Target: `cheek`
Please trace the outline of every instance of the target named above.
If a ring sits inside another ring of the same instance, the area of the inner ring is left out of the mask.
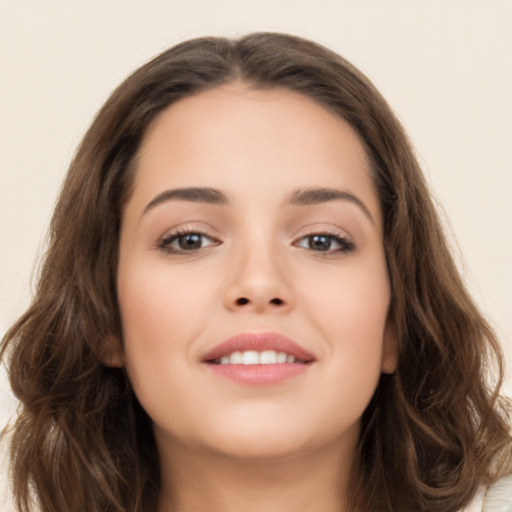
[[[128,349],[137,348],[137,345],[156,348],[165,338],[170,328],[175,324],[173,312],[178,303],[176,296],[171,287],[160,278],[156,280],[150,272],[141,272],[137,273],[131,272],[129,276],[120,276],[119,293],[119,299],[125,344]]]
[[[363,262],[359,265],[340,269],[337,274],[316,275],[303,285],[303,290],[311,290],[303,293],[303,300],[307,300],[311,308],[315,310],[315,315],[318,320],[318,327],[326,330],[333,336],[339,335],[341,340],[344,333],[350,333],[353,337],[368,341],[362,345],[375,343],[381,344],[384,332],[390,300],[390,286],[386,268],[384,263],[379,260],[372,264]]]
[[[151,264],[141,265],[131,264],[128,272],[123,272],[123,267],[120,267],[118,282],[118,292],[124,335],[126,339],[133,339],[138,343],[157,343],[191,327],[196,319],[198,309],[203,301],[209,296],[208,291],[213,284],[203,279],[195,279],[189,273],[182,271],[178,267],[171,270],[165,262],[157,261]]]
[[[155,394],[155,389],[161,389],[164,384],[169,384],[169,376],[180,376],[184,362],[190,356],[191,348],[201,326],[201,319],[198,312],[205,310],[201,300],[209,296],[206,292],[209,283],[194,282],[194,286],[190,285],[190,277],[175,270],[171,273],[167,265],[156,262],[150,265],[120,265],[118,277],[118,295],[122,324],[124,353],[127,371],[133,387],[142,403],[145,395]]]
[[[390,287],[385,265],[379,261],[372,265],[363,265],[351,268],[349,272],[340,272],[339,277],[316,281],[315,293],[305,294],[304,300],[308,300],[309,312],[317,330],[328,340],[326,357],[332,370],[331,375],[332,380],[342,379],[353,384],[369,399],[380,376],[387,323],[387,318],[390,299]]]
[[[389,288],[386,274],[382,278],[374,275],[373,279],[359,278],[355,276],[346,279],[344,285],[330,288],[330,300],[317,301],[317,327],[329,342],[325,366],[327,383],[325,388],[319,392],[318,399],[319,404],[324,390],[329,389],[333,394],[333,404],[325,414],[331,415],[333,428],[343,428],[347,425],[357,423],[367,407],[377,387],[382,371],[383,347],[389,301]]]

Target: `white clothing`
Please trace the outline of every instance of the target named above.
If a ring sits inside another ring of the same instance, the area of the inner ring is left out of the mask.
[[[472,503],[461,512],[512,512],[512,473],[500,479],[496,482],[486,491],[478,493],[475,497]]]

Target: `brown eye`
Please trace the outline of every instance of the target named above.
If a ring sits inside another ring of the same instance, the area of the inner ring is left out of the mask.
[[[332,237],[324,235],[315,235],[307,237],[308,248],[319,251],[326,251],[330,249],[333,243]]]
[[[180,249],[185,250],[194,250],[198,249],[202,247],[204,235],[196,233],[190,233],[183,235],[179,236],[176,240],[178,245]]]
[[[317,252],[349,252],[353,250],[355,246],[351,241],[343,237],[331,234],[316,233],[306,236],[301,239],[294,245]]]
[[[197,232],[187,232],[185,233],[175,233],[168,236],[161,240],[158,248],[170,253],[181,253],[198,251],[206,247],[219,244],[220,243],[203,233]]]

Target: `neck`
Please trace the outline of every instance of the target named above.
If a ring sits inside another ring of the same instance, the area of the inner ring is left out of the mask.
[[[345,454],[331,446],[311,453],[279,458],[260,458],[241,459],[217,453],[204,454],[190,450],[183,451],[173,446],[172,457],[166,457],[167,450],[161,450],[162,470],[162,489],[158,512],[187,512],[201,510],[212,512],[254,512],[263,510],[270,512],[347,512],[347,491],[353,459],[352,454]]]

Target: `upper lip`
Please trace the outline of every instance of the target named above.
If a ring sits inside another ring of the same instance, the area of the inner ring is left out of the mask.
[[[256,351],[273,350],[277,352],[285,352],[293,356],[298,360],[304,362],[311,362],[315,360],[314,356],[295,342],[281,334],[272,332],[267,332],[263,333],[242,333],[229,338],[219,344],[202,356],[202,362],[214,361],[224,356],[230,354],[236,351]]]

